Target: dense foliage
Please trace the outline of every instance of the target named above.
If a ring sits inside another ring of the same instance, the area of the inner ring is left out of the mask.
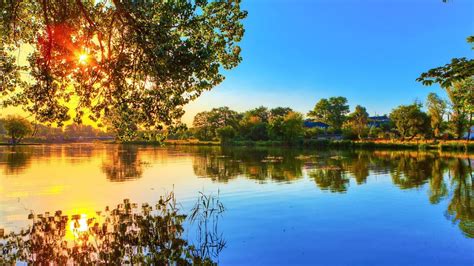
[[[16,144],[20,143],[24,137],[30,135],[33,131],[33,129],[31,123],[26,119],[22,117],[18,116],[7,116],[3,121],[2,126],[6,132],[5,132],[11,139],[11,144],[15,145]]]
[[[332,97],[328,99],[321,99],[315,106],[313,110],[308,113],[308,116],[317,120],[328,124],[336,130],[340,130],[345,120],[345,116],[349,113],[349,106],[345,97]]]
[[[136,129],[160,130],[178,125],[183,112],[182,106],[199,96],[203,91],[211,89],[223,81],[222,69],[231,69],[238,65],[241,60],[239,43],[244,33],[242,21],[248,14],[240,9],[240,0],[220,1],[125,1],[111,0],[95,1],[91,0],[63,1],[18,0],[14,1],[0,1],[0,66],[0,94],[4,106],[21,106],[36,117],[36,121],[61,124],[72,118],[79,123],[85,117],[112,128],[121,140],[134,140]],[[32,49],[27,64],[21,64],[15,55]]]
[[[447,106],[446,101],[440,98],[437,94],[433,93],[429,93],[427,98],[426,107],[427,105],[428,112],[430,119],[431,128],[433,129],[433,133],[434,137],[439,137],[442,129],[442,126],[443,118],[446,112]]]
[[[227,107],[215,108],[210,111],[200,112],[194,118],[192,131],[193,136],[201,140],[214,140],[218,139],[225,143],[235,139],[256,141],[267,140],[273,140],[284,141],[289,143],[299,141],[304,136],[303,119],[302,114],[295,112],[290,108],[279,107],[269,110],[263,106],[245,112],[242,114],[232,110]]]
[[[421,110],[421,105],[416,103],[409,105],[402,105],[396,108],[391,112],[390,117],[394,124],[402,140],[407,138],[412,139],[420,134],[425,135],[429,134],[429,119],[426,113]]]

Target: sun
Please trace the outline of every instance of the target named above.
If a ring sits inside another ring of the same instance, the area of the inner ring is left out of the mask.
[[[84,53],[83,53],[81,55],[80,53],[78,60],[80,65],[81,64],[87,64],[88,59],[88,55]]]

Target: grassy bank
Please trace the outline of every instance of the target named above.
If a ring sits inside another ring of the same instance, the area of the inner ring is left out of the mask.
[[[152,145],[156,146],[167,145],[212,146],[231,146],[254,147],[296,147],[309,148],[328,149],[332,148],[337,149],[364,149],[397,150],[436,150],[443,151],[466,152],[474,152],[474,142],[458,141],[441,141],[437,142],[433,141],[406,142],[396,141],[361,141],[339,140],[316,140],[312,139],[306,140],[301,140],[296,142],[290,143],[282,141],[232,141],[224,143],[217,141],[201,141],[194,139],[188,140],[166,140],[165,142],[153,141],[134,141],[123,143],[119,143],[115,141],[94,141],[107,144],[121,144],[144,145]],[[81,143],[79,142],[25,142],[16,145],[20,146],[33,145],[50,144]],[[0,146],[12,146],[8,143],[0,142]]]
[[[474,152],[474,142],[458,141],[444,141],[440,142],[428,141],[411,142],[391,141],[361,141],[339,140],[303,140],[292,143],[281,141],[234,141],[223,143],[216,141],[183,140],[167,140],[164,144],[171,145],[184,145],[207,146],[214,146],[218,145],[231,146],[263,146],[274,147],[285,146],[317,148],[337,148],[376,149],[409,150],[431,150],[469,152]]]

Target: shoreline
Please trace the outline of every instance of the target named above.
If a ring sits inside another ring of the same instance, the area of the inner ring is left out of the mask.
[[[420,141],[416,142],[386,141],[362,141],[340,140],[308,140],[303,140],[292,143],[281,141],[232,141],[224,143],[217,141],[181,140],[166,140],[162,142],[142,141],[121,142],[111,141],[79,142],[27,142],[14,145],[0,141],[0,146],[7,146],[11,147],[20,146],[34,146],[45,145],[99,143],[104,144],[138,145],[161,146],[201,146],[246,147],[276,147],[299,148],[343,149],[390,150],[421,150],[467,152],[474,152],[474,141]]]
[[[281,141],[234,141],[223,143],[216,141],[179,140],[168,140],[163,143],[166,145],[178,146],[182,145],[187,146],[228,146],[265,147],[286,147],[309,148],[337,148],[376,149],[409,150],[434,150],[447,151],[470,152],[474,152],[474,141],[442,141],[438,142],[432,141],[415,142],[385,141],[361,141],[339,140],[304,140],[294,143],[289,143]]]

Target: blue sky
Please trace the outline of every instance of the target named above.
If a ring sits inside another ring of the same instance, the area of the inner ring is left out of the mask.
[[[429,92],[433,91],[443,96],[444,92],[436,86],[425,87],[415,81],[419,74],[433,67],[443,65],[454,57],[472,57],[472,51],[466,41],[466,37],[474,34],[474,0],[453,0],[446,4],[439,0],[255,0],[243,0],[242,7],[250,13],[244,23],[247,32],[241,44],[243,61],[237,68],[225,73],[226,79],[221,85],[208,92],[186,107],[187,112],[183,120],[189,124],[196,112],[226,105],[239,112],[262,105],[270,107],[287,106],[304,113],[311,109],[320,98],[335,96],[346,96],[352,109],[358,104],[365,106],[371,115],[388,113],[397,105],[410,103],[417,99],[424,100]]]

